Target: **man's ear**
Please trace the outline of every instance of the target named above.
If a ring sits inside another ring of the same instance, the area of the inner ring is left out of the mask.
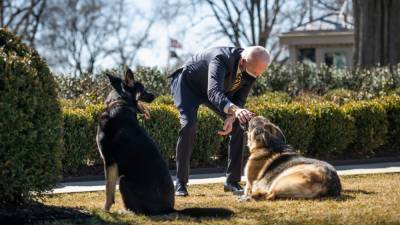
[[[246,60],[242,58],[240,58],[239,63],[240,68],[244,67],[246,64]]]
[[[130,86],[133,86],[134,80],[134,75],[133,71],[129,68],[128,67],[125,75],[125,83]]]

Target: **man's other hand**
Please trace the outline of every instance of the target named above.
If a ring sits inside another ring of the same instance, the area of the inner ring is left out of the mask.
[[[233,122],[235,121],[235,117],[232,115],[228,115],[224,122],[223,130],[219,131],[218,130],[218,134],[224,136],[229,134],[232,130],[233,126]]]
[[[138,101],[137,106],[139,110],[144,116],[145,120],[147,120],[151,118],[150,115],[149,111],[143,103]]]
[[[238,117],[239,122],[242,124],[243,124],[251,120],[251,119],[255,114],[252,112],[246,109],[242,108],[239,108],[234,111],[234,114],[237,119]]]

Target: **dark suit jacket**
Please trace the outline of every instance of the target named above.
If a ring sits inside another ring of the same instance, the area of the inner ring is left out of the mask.
[[[243,50],[242,48],[226,47],[215,47],[204,51],[193,56],[184,64],[182,74],[184,77],[191,90],[198,95],[205,98],[221,112],[222,112],[227,103],[231,102],[240,107],[243,107],[251,88],[255,81],[255,78],[244,73],[237,76],[238,65],[240,58],[240,54]]]

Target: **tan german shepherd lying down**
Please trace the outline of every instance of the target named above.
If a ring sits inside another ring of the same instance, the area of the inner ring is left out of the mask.
[[[250,151],[250,155],[245,168],[246,184],[244,195],[248,198],[272,200],[276,198],[313,198],[327,196],[339,196],[341,191],[341,184],[335,168],[326,162],[303,157],[291,149],[286,143],[285,137],[280,129],[275,125],[262,116],[256,116],[249,122],[248,131],[248,140],[247,144]]]

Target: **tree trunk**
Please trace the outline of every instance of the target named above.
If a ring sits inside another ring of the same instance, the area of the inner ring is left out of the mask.
[[[355,44],[354,63],[363,67],[369,67],[377,65],[394,65],[400,62],[400,17],[399,13],[400,9],[400,1],[396,0],[354,0],[353,5],[355,24]]]

